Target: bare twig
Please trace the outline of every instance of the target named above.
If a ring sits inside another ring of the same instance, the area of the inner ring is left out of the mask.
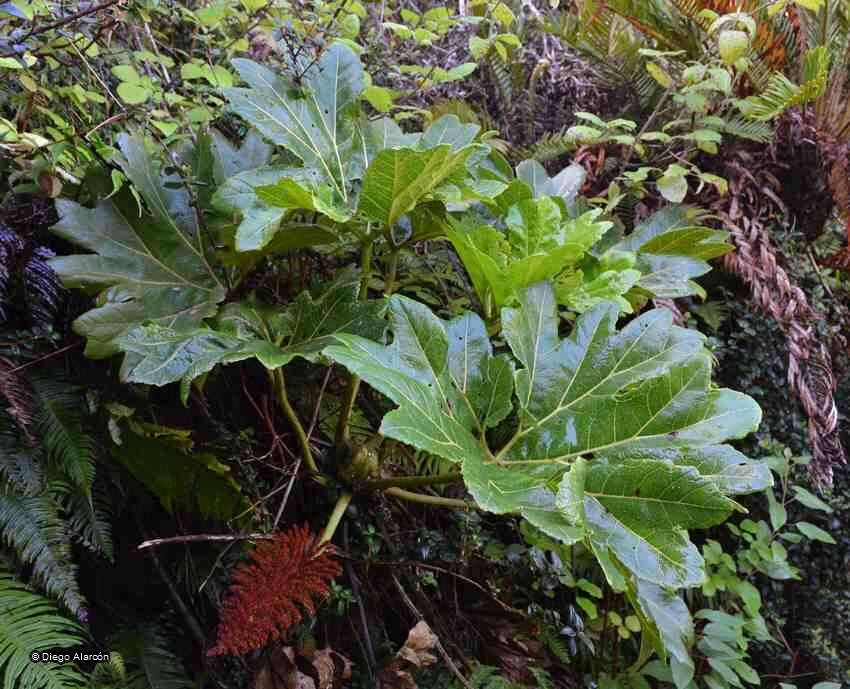
[[[141,550],[166,545],[185,543],[210,542],[227,542],[241,540],[246,540],[269,539],[273,538],[274,534],[251,533],[249,534],[237,534],[233,535],[217,534],[199,534],[179,536],[146,540],[137,546],[137,550]]]
[[[473,689],[472,685],[468,682],[457,666],[449,655],[442,643],[437,638],[436,647],[441,656],[448,667],[466,689]],[[415,605],[401,584],[398,578],[393,573],[392,578],[405,604],[419,621],[424,621],[425,618]]]
[[[22,43],[26,40],[34,36],[56,29],[80,19],[84,17],[101,11],[121,2],[123,0],[109,0],[100,4],[78,12],[72,15],[43,26],[34,28],[27,33],[17,43]]]
[[[301,458],[299,458],[296,463],[286,489],[285,493],[278,510],[272,527],[272,531],[275,531],[282,516],[284,510],[289,498],[290,494],[302,462]]]

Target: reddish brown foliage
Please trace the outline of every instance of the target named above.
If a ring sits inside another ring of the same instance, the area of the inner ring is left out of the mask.
[[[315,601],[327,597],[331,580],[340,574],[342,568],[333,557],[333,549],[329,544],[317,545],[315,535],[305,526],[294,527],[270,540],[259,543],[251,554],[251,562],[237,567],[233,575],[229,593],[222,606],[221,621],[215,646],[208,651],[208,655],[243,654],[262,647],[302,619],[302,606],[311,616],[316,613]]]

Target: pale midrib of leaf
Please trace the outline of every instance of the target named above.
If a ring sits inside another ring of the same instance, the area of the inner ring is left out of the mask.
[[[86,274],[94,278],[100,278],[104,284],[115,284],[115,278],[121,278],[121,283],[128,285],[136,285],[152,287],[173,287],[177,283],[171,282],[166,282],[148,281],[136,279],[126,279],[125,275],[121,273],[112,273],[96,271],[86,271]],[[212,292],[212,288],[204,287],[181,278],[181,284],[188,285],[195,288],[201,289]]]
[[[420,342],[418,337],[414,340],[423,360],[427,363],[436,387],[439,393],[442,406],[451,418],[457,421],[454,411],[448,403],[448,396],[437,372],[434,368]],[[446,368],[443,370],[448,374],[448,361],[446,361]],[[416,332],[413,322],[411,324],[411,331]],[[405,311],[405,318],[407,317]]]
[[[321,117],[321,109],[317,103],[315,93],[311,90],[312,99],[318,109],[319,118],[322,122],[325,130],[331,138],[332,143],[340,171],[340,179],[344,181],[341,188],[317,145],[306,127],[302,127],[309,140],[309,144],[294,131],[255,102],[251,104],[290,134],[294,138],[300,142],[304,147],[312,151],[327,173],[329,178],[341,195],[343,200],[347,202],[347,194],[344,183],[345,178],[341,160],[339,156],[338,142],[328,129],[323,117]],[[259,79],[268,86],[278,99],[281,105],[290,115],[296,123],[300,121],[285,99],[261,74]],[[339,57],[337,60],[337,71],[335,84],[338,84]],[[336,99],[338,86],[334,87],[334,98]]]
[[[208,291],[213,291],[213,289],[190,281],[159,260],[142,238],[129,223],[127,223],[134,233],[139,242],[148,252],[143,252],[136,248],[117,240],[110,236],[105,236],[105,241],[110,243],[157,265],[165,272],[175,277],[177,282],[159,282],[138,280],[133,278],[128,279],[126,273],[115,273],[86,271],[88,275],[97,276],[102,276],[105,283],[114,283],[116,278],[120,278],[120,282],[135,284],[155,286],[172,286],[176,284],[184,284]],[[201,257],[210,275],[219,287],[223,287],[203,256]],[[198,255],[193,246],[187,242],[182,232],[174,225],[174,230],[194,253]],[[97,254],[90,255],[105,261],[114,260],[114,258]]]
[[[575,399],[564,405],[564,403],[577,377],[581,367],[577,367],[574,374],[560,400],[556,408],[548,414],[535,421],[532,425],[519,431],[499,453],[498,459],[520,439],[540,427],[559,414],[570,409],[574,405],[593,395],[593,392],[616,375],[622,375],[633,369],[644,365],[668,354],[669,349],[663,349],[653,356],[639,361],[632,366],[621,370],[615,366],[610,373],[591,388]],[[620,362],[626,359],[635,347],[641,342],[642,338],[650,332],[650,328],[646,328],[625,351],[620,358]],[[604,323],[604,319],[601,319],[587,347],[589,352]],[[533,386],[530,382],[528,397],[532,396]],[[663,409],[662,408],[642,428],[654,419]],[[539,348],[535,346],[535,363]],[[523,407],[528,408],[528,399]],[[542,321],[542,311],[538,321]],[[688,386],[683,386],[683,391]],[[541,341],[539,335],[537,341]],[[582,454],[578,452],[575,456]]]
[[[395,390],[398,398],[406,400],[406,403],[424,417],[429,418],[428,411],[404,394],[402,390],[392,383],[390,379],[383,382],[384,385]],[[371,359],[371,354],[368,350],[361,347],[360,338],[348,339],[348,346],[359,348],[362,356]],[[438,444],[455,448],[458,450],[462,450],[461,446],[449,437],[444,435],[445,440],[434,439],[433,436],[428,436]],[[424,385],[419,380],[401,372],[396,373],[405,378],[416,386]],[[400,426],[398,427],[422,433],[421,429],[415,426]],[[450,414],[451,418],[456,421],[453,415]],[[448,411],[444,406],[444,410]]]
[[[496,456],[490,463],[496,463],[508,466],[559,463],[565,463],[572,459],[591,453],[600,452],[629,444],[637,439],[644,440],[666,437],[666,433],[647,435],[641,435],[642,431],[661,413],[684,392],[688,390],[688,386],[699,373],[698,370],[656,413],[651,416],[643,426],[632,436],[602,446],[598,446],[560,456],[544,459],[514,460],[503,460],[504,455],[513,445],[518,435],[513,438]],[[725,415],[738,413],[734,410],[714,418],[718,419]],[[559,410],[559,412],[569,408],[571,404]],[[547,418],[552,417],[551,413]]]
[[[644,543],[674,568],[678,570],[686,571],[687,568],[682,564],[671,558],[665,551],[660,549],[645,537],[638,533],[628,526],[608,510],[596,498],[590,498],[595,501],[606,517],[617,523],[621,528],[635,537]],[[609,547],[609,537],[604,538],[606,539],[598,541],[606,547]],[[663,531],[663,529],[657,529],[657,531]]]
[[[679,505],[683,507],[696,509],[711,512],[719,511],[716,508],[686,501],[685,499],[691,494],[696,492],[702,488],[702,486],[694,486],[690,491],[683,496],[675,500],[640,496],[635,496],[612,494],[601,492],[585,491],[585,495],[608,501],[622,501],[627,502],[632,501],[638,503],[659,503],[666,507],[668,505]],[[604,491],[604,482],[603,487],[599,490]],[[607,482],[608,478],[604,480]]]
[[[464,358],[463,371],[463,382],[462,386],[458,386],[455,380],[455,387],[467,406],[473,419],[475,420],[478,431],[483,435],[483,431],[482,420],[486,420],[493,403],[492,396],[496,391],[491,392],[491,399],[487,414],[483,414],[483,419],[479,419],[471,400],[469,399],[468,392],[469,358],[470,321],[467,317],[465,324],[464,346],[463,351]],[[453,378],[449,370],[449,379]],[[448,412],[452,413],[450,407]]]
[[[169,212],[167,205],[161,196],[160,181],[153,178],[153,165],[142,165],[142,173],[145,177],[155,203],[156,211],[160,218],[166,222],[171,229],[187,247],[194,254],[201,260],[210,275],[219,287],[223,287],[208,262],[204,252],[195,246],[178,226]],[[162,265],[158,259],[149,251],[149,256],[158,264]],[[140,238],[141,243],[148,248],[144,241]],[[151,203],[151,199],[146,197],[146,202]],[[176,275],[169,268],[165,269]],[[200,232],[198,232],[199,241],[200,243]],[[120,241],[115,243],[121,245]],[[189,284],[187,280],[181,279]]]
[[[487,405],[486,411],[482,415],[484,421],[488,420],[496,404],[496,396],[497,392],[500,388],[499,384],[502,374],[500,373],[498,378],[493,380]],[[504,367],[504,371],[509,375],[511,369],[508,367]],[[493,361],[495,361],[494,357]]]
[[[526,399],[522,406],[527,409],[534,392],[535,386],[535,381],[537,373],[538,356],[540,352],[540,348],[539,344],[543,338],[544,320],[545,314],[542,308],[538,310],[537,326],[535,331],[534,348],[533,363],[530,371],[528,383],[528,389]],[[509,445],[513,445],[514,439],[509,442]]]

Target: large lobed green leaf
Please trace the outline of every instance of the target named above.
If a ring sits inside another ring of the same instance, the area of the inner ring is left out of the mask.
[[[579,317],[569,338],[560,340],[554,293],[550,284],[540,283],[519,294],[519,307],[502,309],[504,336],[518,365],[511,384],[502,378],[515,365],[503,354],[495,354],[480,318],[470,313],[445,323],[422,305],[399,295],[391,298],[389,312],[394,341],[388,347],[347,334],[324,351],[399,405],[383,418],[381,433],[461,464],[466,485],[481,507],[497,513],[517,512],[550,535],[570,543],[586,536],[600,557],[615,557],[640,579],[664,586],[694,586],[703,579],[702,560],[684,530],[720,523],[735,506],[726,494],[762,489],[770,475],[721,442],[746,435],[758,426],[761,411],[748,396],[710,386],[710,358],[699,333],[674,326],[668,310],[651,310],[617,331],[617,306],[608,302]],[[507,418],[511,406],[504,403],[513,388],[516,396],[514,436],[496,452],[486,445],[485,426]],[[488,424],[479,399],[492,399],[500,411]],[[476,361],[457,372],[458,361]]]
[[[59,221],[52,229],[57,235],[95,253],[57,257],[50,263],[67,287],[107,287],[98,295],[98,306],[79,317],[74,324],[75,330],[87,338],[86,355],[104,358],[118,351],[117,339],[130,329],[145,321],[176,329],[196,326],[205,318],[214,315],[226,292],[205,255],[203,240],[188,192],[171,177],[161,174],[158,165],[147,151],[143,138],[122,135],[117,143],[123,155],[118,160],[126,176],[134,185],[146,205],[143,209],[127,189],[90,209],[68,200],[57,200]]]
[[[286,148],[301,159],[305,167],[313,173],[318,183],[326,184],[335,190],[343,200],[347,199],[350,189],[347,163],[356,153],[355,121],[351,111],[356,109],[360,94],[365,87],[365,75],[362,65],[350,48],[341,44],[334,44],[323,53],[321,58],[304,71],[299,87],[260,64],[244,59],[234,59],[233,64],[248,87],[233,87],[224,90],[234,112],[243,117],[269,140]]]
[[[455,116],[442,117],[421,134],[404,134],[390,117],[370,122],[360,111],[359,102],[366,83],[364,68],[349,46],[339,43],[331,45],[314,64],[306,63],[298,85],[251,60],[237,59],[232,62],[247,86],[224,89],[233,110],[255,127],[270,141],[299,157],[303,168],[270,167],[242,173],[226,183],[214,199],[221,210],[242,216],[236,235],[236,249],[242,252],[264,248],[278,230],[285,213],[294,209],[316,211],[340,223],[348,221],[356,211],[366,220],[391,225],[427,197],[434,195],[447,200],[462,200],[501,193],[505,184],[480,180],[466,165],[477,152],[476,163],[487,148],[472,144],[480,127],[462,124]],[[362,189],[354,183],[363,179]]]
[[[358,301],[359,277],[354,270],[346,270],[334,281],[313,294],[304,292],[285,308],[276,308],[249,301],[230,304],[225,307],[213,327],[174,330],[154,324],[138,326],[121,337],[118,342],[122,349],[135,355],[132,365],[125,367],[124,376],[125,381],[159,386],[181,381],[181,398],[186,402],[192,380],[220,365],[255,358],[269,369],[281,368],[297,356],[314,361],[336,334],[348,332],[375,339],[381,338],[385,326],[381,315],[385,305],[380,301]]]

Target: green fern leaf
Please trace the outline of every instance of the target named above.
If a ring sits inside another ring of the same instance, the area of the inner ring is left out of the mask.
[[[76,579],[76,568],[72,563],[70,544],[66,527],[59,515],[58,505],[49,495],[27,496],[17,494],[7,487],[0,490],[0,535],[5,543],[13,549],[17,557],[25,564],[32,565],[34,579],[49,595],[58,599],[72,612],[78,615],[82,613],[84,604]]]
[[[784,74],[777,72],[771,76],[763,93],[745,99],[737,104],[746,118],[762,122],[771,120],[789,108],[810,102],[822,96],[826,87],[827,76],[829,72],[829,55],[825,46],[820,46],[807,52],[804,57],[804,82],[800,85],[794,84]]]
[[[26,494],[36,494],[43,488],[43,475],[37,450],[24,446],[22,435],[15,425],[6,424],[6,419],[0,418],[0,476],[19,492]]]
[[[190,681],[180,659],[169,649],[174,646],[157,627],[149,624],[136,628],[121,630],[113,639],[114,646],[119,649],[128,667],[128,679],[124,689],[192,689],[195,685]]]
[[[558,158],[575,150],[577,146],[575,138],[564,129],[558,132],[553,132],[545,134],[533,145],[521,151],[523,158],[544,162]]]
[[[32,662],[31,657],[33,653],[78,647],[85,643],[85,632],[78,624],[61,616],[53,603],[41,596],[28,590],[7,573],[0,572],[0,666],[3,670],[3,687],[19,689],[76,689],[85,686],[85,679],[73,664]]]
[[[73,536],[87,548],[104,556],[109,560],[113,561],[113,550],[110,519],[111,519],[111,503],[106,488],[97,483],[92,493],[86,496],[67,483],[58,483],[53,485],[63,505],[68,525]]]
[[[91,689],[128,689],[128,677],[126,667],[123,656],[117,652],[111,651],[109,654],[109,660],[97,664],[93,670],[91,675],[92,685]]]
[[[741,117],[736,117],[726,121],[725,122],[722,129],[725,134],[736,137],[753,141],[759,143],[767,143],[773,137],[773,128],[764,122],[747,120]]]
[[[35,421],[37,433],[52,464],[86,495],[90,495],[94,475],[93,442],[91,437],[84,429],[82,419],[85,402],[79,388],[60,380],[50,380],[41,376],[34,376],[31,381],[39,407]]]
[[[509,109],[514,100],[514,91],[513,82],[509,66],[505,64],[499,56],[494,53],[490,53],[485,59],[490,69],[497,92],[501,107],[505,110]]]

